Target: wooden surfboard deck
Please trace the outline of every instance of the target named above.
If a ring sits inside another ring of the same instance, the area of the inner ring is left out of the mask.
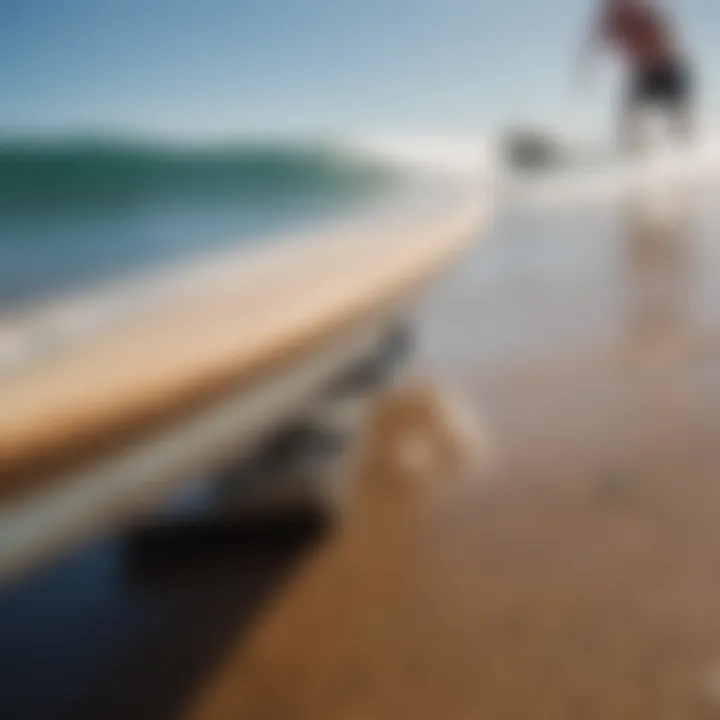
[[[10,547],[22,547],[28,526],[33,528],[33,543],[52,541],[47,527],[69,528],[74,517],[97,515],[95,525],[116,516],[128,502],[130,510],[151,491],[143,485],[143,474],[161,472],[166,491],[190,470],[199,470],[215,456],[257,436],[295,410],[325,383],[372,349],[382,329],[410,309],[413,297],[477,238],[485,216],[479,200],[465,194],[451,201],[348,228],[330,229],[316,237],[285,244],[229,261],[195,283],[189,282],[170,300],[150,306],[146,313],[108,333],[100,334],[0,380],[0,540],[9,563]],[[149,439],[162,449],[162,463],[157,453],[133,455]]]

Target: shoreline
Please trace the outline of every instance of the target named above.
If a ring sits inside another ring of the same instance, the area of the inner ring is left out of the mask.
[[[297,222],[284,229],[253,235],[251,241],[244,239],[235,246],[215,249],[191,257],[169,260],[158,267],[140,268],[120,279],[91,284],[83,289],[63,292],[58,296],[0,310],[0,379],[22,370],[30,364],[47,359],[110,331],[189,292],[201,291],[230,272],[248,273],[242,265],[263,264],[274,257],[297,252],[296,246],[311,245],[333,236],[355,235],[364,230],[371,234],[384,224],[407,219],[421,206],[437,205],[438,197],[446,198],[467,187],[471,181],[432,179],[405,181],[388,194],[360,202],[360,206],[306,222]]]

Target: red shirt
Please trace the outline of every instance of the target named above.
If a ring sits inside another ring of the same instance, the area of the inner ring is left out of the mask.
[[[649,65],[666,60],[675,53],[665,20],[656,9],[642,5],[629,4],[616,6],[607,11],[602,24],[603,36],[631,61],[636,64]]]

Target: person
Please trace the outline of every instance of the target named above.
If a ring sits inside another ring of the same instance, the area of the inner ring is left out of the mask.
[[[656,107],[664,112],[674,138],[685,141],[693,137],[693,78],[685,52],[681,47],[669,17],[658,6],[643,0],[601,0],[600,13],[593,26],[585,49],[589,54],[601,48],[606,48],[618,54],[624,62],[628,75],[628,83],[620,117],[619,139],[625,152],[636,152],[644,147],[642,124],[643,112],[647,107]]]

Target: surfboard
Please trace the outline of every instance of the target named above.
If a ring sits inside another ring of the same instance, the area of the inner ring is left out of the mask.
[[[18,366],[0,378],[0,579],[32,566],[104,528],[142,513],[204,470],[251,450],[267,432],[305,407],[314,396],[357,361],[375,351],[399,317],[406,316],[423,287],[472,244],[486,220],[486,205],[472,192],[424,203],[362,223],[329,227],[317,233],[274,244],[255,253],[217,258],[194,275],[191,269],[172,292],[104,332],[95,333]]]

